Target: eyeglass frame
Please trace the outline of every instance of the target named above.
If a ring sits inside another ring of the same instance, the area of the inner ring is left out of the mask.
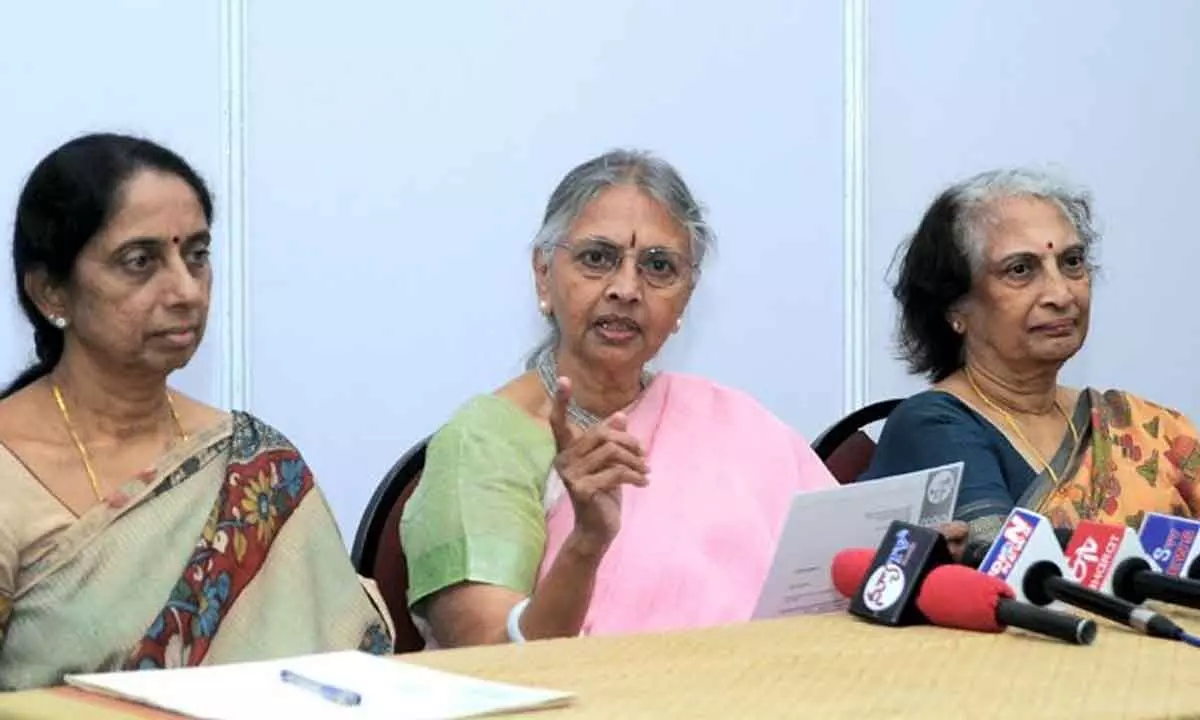
[[[632,248],[638,252],[638,259],[635,265],[638,277],[649,286],[661,290],[670,290],[679,286],[683,282],[694,285],[700,274],[700,265],[683,252],[660,245],[653,245],[640,248],[626,247],[601,236],[590,236],[579,240],[560,240],[553,243],[554,248],[569,251],[571,263],[585,276],[591,279],[604,279],[610,277],[621,268],[628,253]],[[678,258],[680,269],[677,278],[665,285],[654,282],[642,266],[645,254],[656,253],[672,258]],[[598,247],[616,251],[616,261],[612,268],[598,272],[583,265],[579,260],[579,254],[590,247],[594,248]]]

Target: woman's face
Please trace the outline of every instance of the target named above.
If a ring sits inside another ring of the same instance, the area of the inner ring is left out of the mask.
[[[618,185],[603,190],[583,209],[547,265],[535,250],[534,263],[539,298],[556,318],[562,337],[559,352],[572,355],[576,360],[614,372],[640,372],[675,329],[692,292],[694,271],[688,234],[661,203],[633,185]]]
[[[213,277],[209,261],[210,229],[195,192],[185,181],[173,175],[143,169],[130,176],[119,194],[117,211],[97,235],[87,243],[77,259],[70,281],[62,288],[46,287],[41,295],[43,311],[68,319],[67,340],[76,342],[94,356],[122,368],[166,374],[188,363],[204,335]]]
[[[991,214],[982,267],[977,274],[962,313],[968,353],[995,357],[1015,369],[1034,369],[1049,364],[1061,365],[1081,348],[1088,330],[1090,302],[1090,274],[1086,250],[1075,229],[1056,205],[1037,198],[1012,198],[997,202]]]

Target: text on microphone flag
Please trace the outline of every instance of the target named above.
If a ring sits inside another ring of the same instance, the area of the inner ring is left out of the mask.
[[[888,561],[902,566],[906,564],[913,545],[910,539],[910,535],[908,529],[901,529],[897,532],[895,542],[888,558]]]
[[[1025,548],[1035,528],[1041,520],[1039,515],[1014,507],[984,560],[980,570],[991,576],[1006,580]]]
[[[907,581],[904,568],[910,558],[913,546],[908,529],[901,528],[897,531],[893,545],[889,552],[886,563],[875,570],[864,584],[862,594],[864,604],[873,611],[882,611],[893,605],[900,598]]]
[[[1179,577],[1186,570],[1185,565],[1197,537],[1197,521],[1181,518],[1177,518],[1155,513],[1148,513],[1144,518],[1138,537],[1146,551],[1165,574]]]
[[[1065,553],[1069,571],[1077,582],[1088,588],[1099,591],[1103,589],[1105,581],[1112,569],[1113,561],[1119,549],[1126,530],[1125,526],[1108,525],[1091,521],[1084,521],[1079,523],[1073,532]]]

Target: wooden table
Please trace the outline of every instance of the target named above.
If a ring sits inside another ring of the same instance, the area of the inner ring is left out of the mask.
[[[1104,622],[1094,646],[1078,647],[1017,632],[989,635],[922,627],[894,629],[866,625],[844,614],[743,624],[692,632],[637,636],[575,639],[404,655],[402,660],[491,679],[572,691],[579,695],[571,707],[532,713],[528,717],[575,720],[595,718],[959,718],[1200,718],[1200,648],[1145,637]],[[167,718],[172,716],[63,689],[0,695],[0,718],[71,719]],[[1200,629],[1200,613],[1172,613],[1184,625]]]

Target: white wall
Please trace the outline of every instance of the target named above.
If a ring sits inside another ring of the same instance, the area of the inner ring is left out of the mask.
[[[1180,0],[1078,3],[1023,0],[1002,8],[982,2],[869,3],[864,0],[758,0],[748,3],[618,0],[598,5],[537,0],[515,3],[445,0],[439,3],[156,0],[12,4],[0,18],[0,82],[8,132],[0,137],[0,194],[10,223],[18,186],[39,156],[70,135],[101,126],[150,134],[189,156],[217,189],[218,299],[203,352],[180,384],[210,402],[248,408],[289,433],[312,463],[350,540],[365,501],[390,463],[473,393],[488,391],[514,374],[539,333],[527,249],[550,189],[570,166],[614,146],[650,147],[676,164],[711,211],[721,244],[662,366],[702,373],[748,390],[811,438],[851,405],[919,388],[890,357],[892,305],[882,278],[891,253],[941,185],[998,162],[1057,161],[1093,187],[1108,228],[1092,338],[1072,380],[1126,386],[1198,413],[1200,392],[1189,385],[1188,261],[1196,258],[1183,211],[1198,187],[1200,103],[1194,99],[1200,7]],[[0,309],[0,373],[15,372],[28,352],[27,331],[10,299]],[[0,292],[14,296],[7,268]]]
[[[870,22],[869,162],[870,310],[870,395],[876,397],[906,394],[920,387],[890,355],[895,309],[883,280],[896,244],[916,228],[924,208],[947,183],[993,166],[1017,163],[1054,165],[1092,188],[1104,235],[1098,253],[1103,272],[1094,287],[1091,331],[1083,352],[1066,367],[1069,383],[1128,389],[1200,416],[1200,385],[1194,375],[1200,342],[1195,286],[1200,250],[1192,214],[1200,188],[1200,3],[1181,0],[1077,2],[1070,0],[1015,0],[1001,4],[982,0],[923,0],[920,13],[907,3],[872,3]]]
[[[32,333],[17,304],[11,264],[11,241],[18,194],[29,173],[41,158],[71,136],[94,131],[125,132],[149,136],[182,153],[212,186],[219,213],[226,207],[222,120],[225,107],[221,69],[221,15],[218,3],[139,0],[39,0],[35,2],[5,3],[0,12],[0,227],[3,238],[0,267],[0,384],[6,383],[32,360]],[[223,376],[225,294],[219,287],[205,342],[194,361],[174,379],[179,388],[211,403],[221,403]],[[224,228],[213,228],[217,244],[225,241]],[[218,273],[224,277],[224,266],[219,259]]]
[[[433,430],[469,395],[490,390],[517,374],[539,331],[528,249],[550,190],[571,166],[614,146],[655,148],[676,164],[710,207],[721,244],[665,365],[704,373],[752,391],[789,420],[814,433],[841,410],[840,219],[840,16],[836,3],[766,0],[747,6],[630,0],[584,5],[547,0],[511,4],[457,0],[434,3],[253,3],[250,11],[248,177],[252,282],[251,407],[287,429],[321,472],[337,513],[350,526],[373,483],[410,444]],[[803,346],[828,349],[798,358]]]

